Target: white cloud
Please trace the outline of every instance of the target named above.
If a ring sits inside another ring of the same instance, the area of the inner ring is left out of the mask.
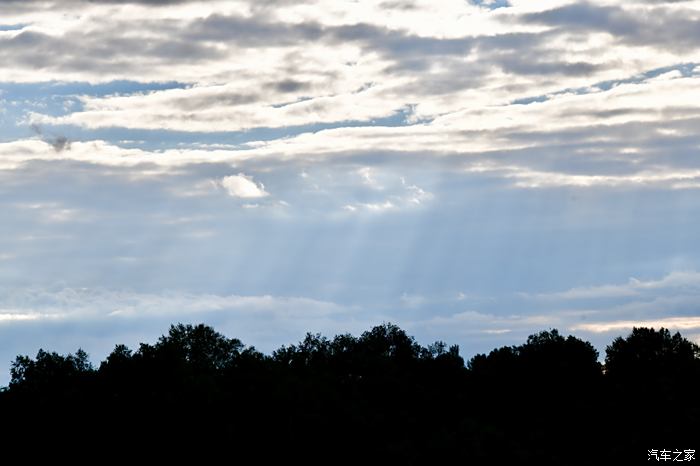
[[[402,210],[410,208],[416,208],[433,199],[434,195],[415,185],[407,183],[404,177],[398,177],[401,183],[400,185],[391,187],[379,184],[376,178],[375,172],[368,167],[363,167],[357,171],[361,178],[363,185],[368,187],[375,191],[381,191],[383,192],[392,191],[396,194],[391,194],[386,198],[372,202],[357,202],[344,205],[343,209],[348,212],[364,212],[379,213]]]
[[[73,142],[70,149],[57,153],[49,143],[36,139],[26,139],[0,143],[0,170],[12,170],[20,168],[28,162],[35,161],[75,161],[110,167],[134,167],[132,173],[136,176],[161,176],[168,167],[179,167],[190,164],[213,162],[235,162],[247,158],[246,151],[188,149],[171,149],[163,151],[149,151],[141,149],[129,149],[101,140],[81,142]]]
[[[424,190],[416,185],[409,185],[406,183],[404,178],[401,178],[402,183],[406,191],[406,195],[404,197],[405,201],[411,204],[419,205],[434,198],[433,194]]]
[[[32,288],[23,288],[5,292],[0,295],[0,322],[27,320],[70,320],[124,317],[142,319],[159,316],[169,319],[192,318],[199,314],[235,312],[242,317],[254,317],[257,313],[288,319],[297,317],[307,318],[336,315],[348,312],[348,308],[329,302],[300,297],[249,296],[229,295],[199,294],[171,291],[157,294],[103,289],[73,288],[52,289]]]
[[[6,312],[0,312],[0,324],[4,322],[32,321],[36,320],[47,319],[58,319],[63,317],[63,315],[54,313],[52,314],[45,314],[34,312],[8,312],[8,310],[3,310]]]
[[[221,181],[221,185],[231,196],[245,199],[258,198],[264,197],[270,195],[265,190],[263,183],[256,183],[251,177],[241,173],[237,175],[225,176]]]
[[[649,70],[700,61],[700,52],[694,47],[671,48],[663,37],[640,44],[622,41],[614,34],[592,29],[574,32],[521,21],[528,13],[556,8],[573,2],[533,2],[493,11],[453,0],[436,2],[413,1],[410,8],[388,7],[388,2],[344,2],[332,5],[301,2],[283,2],[270,9],[247,2],[198,2],[151,9],[146,5],[109,5],[109,18],[104,13],[106,5],[82,4],[78,15],[74,2],[56,3],[53,8],[9,15],[7,21],[30,24],[25,30],[4,32],[4,77],[11,81],[106,81],[138,77],[143,81],[166,81],[175,76],[188,85],[184,88],[121,95],[81,96],[82,110],[62,116],[33,115],[33,121],[74,124],[88,128],[124,128],[190,131],[236,131],[259,127],[284,127],[322,123],[341,124],[348,120],[370,121],[410,107],[412,121],[435,118],[451,120],[472,131],[512,128],[514,124],[543,128],[584,125],[591,120],[584,115],[547,115],[547,105],[525,109],[507,104],[516,99],[557,94],[568,89],[587,88],[599,82],[626,79]],[[574,110],[617,108],[632,103],[637,112],[607,116],[606,121],[657,120],[659,110],[688,100],[682,79],[672,70],[646,84],[673,82],[678,94],[657,92],[618,97],[615,90],[564,103]],[[683,2],[685,17],[671,1],[657,6],[656,22],[670,30],[690,13],[697,15],[698,2]],[[436,150],[475,150],[480,144],[473,134],[466,137],[445,136]],[[649,7],[612,2],[626,14],[643,13]],[[502,147],[504,141],[483,135],[491,147]],[[591,9],[607,7],[602,1],[589,4]],[[446,134],[443,124],[433,126],[436,133]],[[404,148],[408,145],[405,138],[398,143]],[[137,47],[146,40],[150,47]],[[128,51],[129,62],[121,57]]]
[[[634,327],[650,327],[658,329],[662,327],[673,330],[681,330],[683,331],[700,329],[700,317],[671,317],[658,319],[633,321],[631,320],[615,321],[580,324],[572,326],[570,330],[577,331],[584,331],[596,333],[603,333],[615,331],[618,332],[622,330],[630,330]]]
[[[362,203],[348,204],[344,206],[344,210],[351,212],[365,211],[378,213],[393,210],[397,208],[395,204],[389,200],[375,203]]]
[[[496,335],[500,335],[510,333],[513,331],[510,329],[487,329],[489,330],[484,330],[483,333],[487,334]]]
[[[137,77],[142,82],[170,80],[174,76],[185,83],[184,88],[79,96],[78,112],[56,115],[32,107],[25,123],[68,124],[88,129],[107,128],[211,133],[248,131],[253,140],[256,128],[287,129],[266,141],[249,141],[238,147],[210,144],[194,149],[152,151],[120,148],[104,141],[76,142],[58,154],[40,141],[17,141],[0,145],[0,169],[14,169],[31,160],[76,160],[105,165],[155,164],[154,175],[162,174],[161,168],[213,162],[230,163],[245,160],[277,160],[322,163],[337,156],[360,158],[358,174],[366,185],[378,190],[387,184],[373,164],[404,154],[421,154],[440,163],[449,157],[448,173],[458,166],[467,176],[500,177],[516,188],[638,188],[699,189],[700,167],[683,155],[697,146],[698,107],[692,104],[700,91],[700,78],[691,65],[700,61],[700,47],[670,47],[668,41],[629,27],[644,37],[629,38],[627,30],[603,30],[607,24],[580,25],[574,30],[529,20],[530,14],[578,4],[574,2],[513,2],[513,7],[491,11],[465,2],[420,0],[403,9],[385,2],[343,2],[336,5],[288,1],[270,8],[249,2],[193,2],[155,9],[146,5],[109,5],[109,18],[103,16],[105,5],[83,3],[77,15],[76,2],[53,3],[51,9],[10,9],[7,21],[29,25],[21,31],[8,31],[1,37],[4,79],[22,81],[42,80],[103,82]],[[698,1],[654,5],[655,17],[648,17],[649,2],[598,2],[578,6],[606,18],[611,8],[634,23],[636,16],[653,20],[651,25],[669,31],[698,16]],[[423,205],[432,195],[416,186],[412,195],[345,202],[356,211],[386,211],[403,208],[403,200]],[[123,50],[129,50],[130,62],[120,62]],[[381,128],[375,119],[393,117]],[[150,47],[136,47],[145,37]],[[367,162],[367,153],[382,154]]]
[[[84,110],[66,116],[52,117],[36,114],[31,115],[32,122],[38,124],[69,124],[92,128],[120,127],[124,128],[170,130],[193,132],[240,131],[258,127],[294,126],[355,120],[363,121],[390,116],[401,108],[401,103],[397,101],[395,109],[383,103],[375,87],[359,93],[354,90],[330,96],[324,95],[295,102],[286,102],[292,97],[275,92],[267,92],[261,95],[252,94],[248,82],[241,82],[236,84],[240,89],[229,86],[201,86],[190,88],[158,91],[143,95],[96,97],[82,97]]]
[[[579,287],[560,292],[544,293],[524,296],[540,299],[551,300],[605,299],[610,298],[621,298],[637,296],[644,293],[671,290],[678,292],[691,292],[700,294],[700,273],[696,271],[674,271],[658,280],[641,280],[634,278],[630,278],[627,283],[618,285],[606,285],[587,287]]]
[[[360,177],[362,181],[362,183],[372,188],[379,190],[383,189],[383,186],[381,186],[375,177],[372,167],[363,167],[359,169],[358,168],[357,173]]]

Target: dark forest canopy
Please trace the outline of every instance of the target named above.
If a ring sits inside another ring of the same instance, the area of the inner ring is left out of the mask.
[[[0,411],[3,417],[1,438],[18,441],[34,429],[51,432],[54,440],[80,432],[81,441],[96,444],[146,425],[142,435],[130,435],[130,443],[155,450],[176,444],[182,452],[205,446],[208,453],[228,449],[257,454],[260,460],[305,458],[306,462],[356,463],[370,458],[396,463],[421,464],[458,459],[475,462],[513,460],[563,464],[584,464],[603,455],[633,462],[646,461],[649,449],[695,449],[700,435],[700,411],[697,397],[700,380],[700,348],[680,335],[661,329],[635,328],[628,336],[616,338],[606,349],[605,364],[600,364],[598,351],[586,341],[551,330],[532,335],[522,345],[502,347],[464,362],[457,346],[439,342],[423,347],[396,325],[383,324],[356,336],[344,334],[329,338],[308,333],[304,340],[266,355],[207,326],[177,324],[153,344],[142,343],[135,351],[120,344],[95,368],[82,350],[66,355],[40,350],[36,357],[18,356],[12,365],[10,386],[0,394]]]

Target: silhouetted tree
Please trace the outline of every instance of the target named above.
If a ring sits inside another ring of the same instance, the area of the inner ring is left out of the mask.
[[[457,346],[438,341],[424,347],[396,325],[385,323],[356,336],[344,333],[331,338],[310,332],[298,343],[281,347],[268,356],[234,338],[228,338],[206,325],[174,325],[153,344],[143,343],[134,351],[118,344],[95,371],[82,349],[68,356],[40,350],[35,358],[19,355],[12,366],[10,389],[0,392],[0,438],[11,443],[39,426],[65,445],[79,432],[81,445],[124,439],[124,432],[148,432],[130,436],[124,443],[162,453],[186,451],[255,454],[258,462],[302,461],[314,463],[312,455],[338,465],[377,462],[414,464],[502,462],[552,464],[590,464],[600,457],[616,461],[638,457],[661,442],[682,442],[657,446],[693,448],[692,442],[699,437],[700,409],[696,401],[698,382],[698,347],[677,334],[672,335],[666,330],[634,329],[630,336],[617,338],[607,349],[605,376],[600,367],[597,352],[589,342],[551,330],[530,335],[524,343],[476,355],[465,365]]]
[[[526,343],[518,346],[497,348],[487,355],[477,355],[469,361],[468,366],[473,373],[479,376],[496,378],[503,383],[502,377],[516,377],[550,385],[555,381],[564,381],[573,382],[581,380],[590,380],[601,373],[601,367],[598,361],[598,352],[592,345],[573,336],[564,337],[555,329],[544,331],[529,336]]]
[[[635,446],[640,449],[652,443],[694,443],[700,436],[700,406],[695,400],[700,382],[700,356],[697,345],[685,339],[678,333],[672,334],[668,329],[635,328],[625,337],[617,337],[606,349],[605,367],[608,382],[607,397],[610,401],[606,416],[616,415],[607,422],[625,421],[626,430],[616,429],[615,434],[622,444]]]
[[[179,324],[171,326],[167,336],[162,336],[157,343],[154,348],[156,354],[175,358],[199,371],[209,372],[221,370],[231,365],[240,354],[244,346],[238,339],[229,339],[217,332],[211,327],[200,324],[196,326]]]
[[[700,356],[700,348],[695,344],[682,337],[678,332],[672,335],[668,329],[662,328],[657,331],[652,328],[639,328],[635,327],[627,337],[617,337],[606,349],[606,356],[605,365],[607,374],[616,378],[632,378],[649,380],[661,377],[678,377],[691,376],[697,369]]]
[[[534,376],[547,378],[549,380],[555,379],[578,382],[592,379],[601,373],[601,367],[598,362],[599,352],[589,343],[570,335],[566,338],[559,334],[558,330],[554,329],[550,331],[543,331],[528,337],[527,342],[518,348],[519,355],[525,368]]]
[[[35,359],[25,356],[17,356],[11,367],[11,374],[10,389],[22,391],[37,392],[57,392],[67,389],[87,375],[92,374],[94,370],[85,351],[78,349],[75,354],[61,355],[55,352],[47,352],[40,348]]]

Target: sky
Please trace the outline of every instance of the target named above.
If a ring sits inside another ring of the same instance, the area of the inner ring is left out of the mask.
[[[566,0],[385,0],[381,1],[213,0],[1,0],[0,11],[0,385],[8,383],[10,363],[17,354],[34,354],[40,348],[69,353],[82,346],[97,363],[118,343],[152,342],[175,322],[206,323],[265,352],[299,340],[308,332],[357,334],[383,322],[396,323],[424,344],[437,340],[460,344],[463,357],[522,342],[531,333],[552,328],[592,341],[601,352],[612,339],[640,325],[671,328],[698,342],[700,337],[700,1],[645,0],[573,2]]]

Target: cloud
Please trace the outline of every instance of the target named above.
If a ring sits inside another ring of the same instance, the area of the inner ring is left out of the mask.
[[[700,294],[700,273],[695,271],[675,271],[658,280],[649,280],[645,281],[634,278],[630,278],[626,284],[618,285],[607,285],[588,287],[579,287],[561,292],[545,293],[529,296],[537,299],[556,300],[567,300],[613,298],[617,298],[637,296],[650,292],[658,292],[671,289],[675,293],[692,291]]]
[[[379,187],[386,180],[376,179],[373,165],[393,157],[413,165],[415,153],[432,159],[446,171],[457,170],[471,177],[500,178],[517,188],[548,189],[564,187],[591,189],[604,187],[626,189],[695,189],[700,186],[700,165],[690,156],[699,141],[694,130],[700,118],[700,110],[688,104],[697,93],[700,80],[695,75],[693,65],[579,89],[563,90],[528,103],[512,102],[499,105],[474,105],[424,122],[414,112],[411,117],[420,119],[393,126],[377,126],[368,121],[363,125],[319,130],[299,128],[293,136],[256,141],[253,129],[248,134],[249,141],[237,146],[221,146],[212,150],[181,148],[162,151],[148,151],[110,147],[103,142],[72,144],[70,153],[61,156],[105,164],[154,163],[161,166],[180,166],[198,161],[285,160],[300,163],[338,158],[356,158],[366,184],[372,178]],[[171,123],[165,123],[165,109],[178,99],[201,98],[203,102],[215,102],[216,96],[234,92],[230,86],[215,86],[211,88],[173,89],[140,96],[96,98],[106,110],[87,110],[58,118],[34,115],[35,122],[49,123],[90,121],[89,125],[114,125],[125,124],[149,128],[169,124],[176,128],[188,126],[187,118],[168,118]],[[315,98],[280,107],[247,121],[263,125],[307,122],[321,120],[336,122],[350,116],[335,105],[323,105]],[[376,108],[379,113],[387,110],[381,99],[371,88],[354,95],[327,98],[352,112]],[[207,107],[215,111],[209,117],[205,110],[191,127],[236,128],[237,105],[225,110],[221,107]],[[18,150],[2,158],[5,165],[12,166],[11,161],[48,157],[38,146],[27,152],[29,144],[18,142],[11,144]],[[377,206],[401,203],[387,197],[357,202]],[[414,188],[414,202],[419,203],[430,197]],[[230,113],[210,125],[219,109]],[[349,104],[353,100],[369,99],[366,107]],[[362,160],[372,152],[385,155],[372,157],[370,165]],[[277,119],[274,112],[282,109],[288,116]],[[149,102],[160,102],[151,109]]]
[[[362,167],[355,172],[360,177],[362,185],[366,186],[373,194],[374,199],[370,202],[353,202],[343,206],[344,211],[351,213],[381,213],[416,208],[433,199],[434,195],[415,185],[408,184],[403,176],[389,178],[386,173],[381,173],[369,167]],[[383,185],[377,179],[378,173],[383,179]],[[396,178],[400,181],[400,185],[395,184]],[[379,192],[382,197],[376,198]]]
[[[0,335],[5,343],[0,351],[0,386],[8,382],[9,362],[18,354],[35,354],[39,348],[61,351],[74,351],[79,346],[88,351],[95,361],[105,357],[116,343],[126,343],[132,346],[144,341],[152,341],[165,332],[170,324],[178,322],[207,322],[220,330],[269,352],[280,345],[300,340],[307,330],[323,331],[340,330],[353,314],[353,308],[325,301],[301,297],[291,297],[223,295],[177,291],[149,293],[99,288],[33,288],[0,289]],[[83,335],[78,342],[74,337],[75,332]],[[357,328],[351,324],[347,328]]]
[[[210,149],[183,148],[160,151],[121,148],[102,141],[72,143],[71,150],[60,153],[61,158],[107,165],[134,166],[145,163],[165,167],[175,167],[204,162],[238,163],[245,161],[274,164],[286,161],[302,164],[312,161],[355,158],[360,163],[364,182],[374,179],[378,187],[387,181],[376,177],[374,165],[393,159],[411,165],[418,161],[410,154],[424,154],[446,171],[461,171],[466,176],[499,177],[520,188],[545,188],[570,187],[586,189],[603,187],[636,188],[696,189],[700,184],[700,167],[690,155],[698,141],[693,129],[700,119],[697,109],[686,104],[698,90],[698,78],[669,74],[587,93],[569,93],[553,96],[543,102],[474,108],[445,115],[430,122],[408,126],[340,128],[306,133],[284,139],[250,142],[244,145]],[[37,141],[17,141],[0,145],[0,165],[11,168],[31,160],[55,160],[56,154]],[[404,198],[412,191],[413,202],[420,203],[431,197],[417,187],[406,186]],[[386,198],[360,202],[366,204],[397,204],[397,199]],[[371,165],[362,160],[371,152],[384,155],[371,157]]]
[[[333,95],[325,95],[288,102],[288,93],[302,90],[301,86],[295,89],[287,82],[285,87],[273,82],[268,87],[274,90],[263,95],[257,90],[251,90],[248,81],[227,85],[199,86],[183,89],[171,89],[153,92],[147,95],[88,97],[81,97],[82,110],[65,115],[52,117],[35,113],[30,116],[35,123],[66,124],[82,126],[90,129],[110,127],[171,130],[193,132],[240,131],[263,127],[297,126],[324,123],[363,121],[391,116],[399,111],[403,105],[394,108],[381,104],[377,89],[358,90],[348,89]]]
[[[64,315],[55,313],[49,314],[45,314],[34,312],[13,312],[9,311],[0,313],[0,323],[4,322],[23,321],[28,321],[44,319],[55,319],[64,317]]]
[[[52,5],[81,4],[129,4],[141,4],[157,6],[162,5],[170,5],[184,3],[191,3],[199,0],[63,0],[59,1],[43,0],[3,0],[3,3],[10,4],[18,3],[19,4],[29,4]]]
[[[46,14],[34,16],[29,24],[19,12],[7,21],[28,26],[18,31],[4,31],[0,40],[5,79],[16,81],[54,80],[100,82],[108,88],[110,81],[138,76],[141,81],[164,81],[176,76],[184,84],[178,89],[160,89],[71,96],[74,106],[60,113],[29,106],[17,124],[41,124],[67,136],[54,147],[66,149],[69,141],[114,140],[113,133],[137,141],[146,133],[158,151],[170,149],[169,157],[131,152],[129,157],[101,158],[99,163],[153,161],[161,166],[199,159],[235,160],[240,157],[309,158],[374,151],[464,156],[464,173],[505,179],[518,188],[660,187],[693,190],[700,184],[695,167],[677,160],[694,147],[692,128],[700,117],[691,104],[699,80],[692,72],[660,82],[645,78],[624,82],[651,70],[698,62],[693,47],[670,47],[664,33],[643,33],[640,22],[683,35],[697,15],[693,4],[660,3],[651,15],[638,5],[511,2],[513,7],[490,10],[464,2],[412,2],[409,9],[394,5],[389,16],[384,5],[347,3],[335,8],[309,8],[298,2],[277,2],[272,10],[268,5],[175,2],[167,8],[152,7],[151,2],[112,3],[108,21],[104,16],[105,3],[82,4],[84,16],[60,15],[61,7],[58,1]],[[210,153],[188,151],[184,141],[205,140],[215,143],[233,140],[245,151]],[[400,204],[393,198],[346,201],[359,210]],[[609,156],[581,157],[581,152],[605,150]],[[671,148],[671,157],[662,156],[661,144]],[[526,105],[516,103],[538,98],[544,100]],[[82,159],[98,159],[83,152]]]
[[[263,183],[257,183],[249,176],[241,173],[237,175],[226,176],[221,181],[221,186],[232,196],[247,199],[264,197],[270,195],[265,191]]]
[[[663,327],[686,333],[700,328],[700,319],[697,315],[697,304],[700,297],[700,273],[693,270],[672,272],[658,279],[641,280],[632,278],[625,283],[573,288],[565,291],[545,293],[533,295],[527,294],[520,295],[526,300],[523,304],[526,309],[528,300],[536,302],[544,322],[575,332],[602,342],[612,334],[620,334],[630,330],[634,327]]]
[[[493,301],[465,296],[457,301],[457,311],[443,311],[426,318],[411,321],[409,326],[434,335],[447,334],[460,335],[470,340],[469,347],[478,349],[479,341],[486,340],[506,345],[519,343],[529,335],[543,329],[556,328],[591,341],[603,352],[613,336],[623,334],[635,327],[663,327],[693,335],[700,329],[700,318],[697,314],[697,303],[700,296],[700,274],[694,271],[675,271],[658,279],[644,280],[631,279],[625,284],[575,288],[565,291],[537,295],[519,294],[511,302],[504,294],[494,297]],[[423,299],[422,304],[435,306],[435,302]]]
[[[55,321],[106,320],[132,319],[143,321],[155,318],[166,323],[182,319],[206,319],[218,314],[248,319],[264,316],[270,319],[307,319],[345,315],[353,309],[329,302],[300,297],[247,296],[231,295],[200,294],[177,291],[168,291],[156,294],[98,288],[17,288],[10,290],[4,289],[0,294],[0,325],[27,320],[35,321],[48,320]]]
[[[622,330],[629,331],[636,327],[666,328],[671,330],[682,331],[695,330],[700,329],[700,317],[672,317],[666,318],[649,320],[600,322],[575,325],[570,329],[574,331],[583,331],[597,333],[618,332]]]
[[[697,27],[700,16],[696,9],[676,8],[672,9],[662,8],[655,9],[614,6],[605,6],[584,2],[571,4],[540,12],[523,15],[521,19],[525,22],[565,28],[569,30],[586,32],[599,31],[608,33],[619,41],[636,45],[666,46],[674,48],[697,47],[700,34]],[[661,5],[675,2],[657,2]]]
[[[64,150],[70,150],[70,142],[67,137],[61,135],[48,137],[44,135],[42,128],[38,125],[32,123],[31,128],[42,140],[46,142],[53,147],[56,152],[61,152]]]

